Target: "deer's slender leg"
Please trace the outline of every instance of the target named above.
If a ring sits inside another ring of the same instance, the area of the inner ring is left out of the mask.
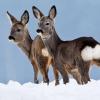
[[[77,76],[79,78],[74,77],[79,80],[76,81],[80,84],[84,84],[88,83],[89,78],[88,71],[89,71],[88,67],[89,67],[88,63],[84,62],[80,56],[79,56],[75,59],[76,61],[76,65],[78,69],[77,74],[78,75],[75,75],[72,77]],[[74,74],[76,71],[75,69]],[[79,74],[80,74],[80,75],[79,76]],[[80,78],[81,78],[81,79],[80,80]],[[80,81],[81,81],[81,82],[80,83]]]
[[[59,71],[63,79],[63,83],[65,84],[69,82],[69,79],[68,74],[65,69],[65,67],[62,67],[64,66],[59,63],[58,63],[56,64]]]
[[[30,62],[32,63],[34,71],[34,83],[38,84],[39,82],[37,78],[38,74],[38,69],[37,65],[34,61]]]
[[[90,81],[89,73],[90,63],[91,62],[86,62],[88,63],[84,63],[85,73],[83,77],[84,78],[84,82],[85,84],[89,81]]]
[[[41,72],[43,76],[43,81],[48,84],[49,84],[49,81],[47,68],[48,58],[46,57],[40,56],[38,59],[38,64]]]
[[[53,68],[53,70],[55,78],[55,82],[56,80],[55,85],[59,85],[59,75],[58,70],[55,65]]]
[[[52,58],[52,63],[53,69],[55,80],[55,85],[58,85],[59,83],[59,73],[57,67],[54,62]]]
[[[78,84],[82,84],[81,78],[81,74],[79,72],[77,68],[72,70],[71,69],[71,73],[73,77],[77,82]]]

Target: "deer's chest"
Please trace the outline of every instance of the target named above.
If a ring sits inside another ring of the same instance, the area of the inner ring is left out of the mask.
[[[48,52],[47,48],[43,48],[42,50],[42,54],[44,57],[48,57],[49,56],[49,52]]]

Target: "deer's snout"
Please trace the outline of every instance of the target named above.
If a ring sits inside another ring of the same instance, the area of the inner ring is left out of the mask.
[[[40,29],[37,29],[36,32],[38,33],[42,33],[44,32]]]
[[[12,36],[9,36],[8,39],[10,40],[14,40],[16,39]]]

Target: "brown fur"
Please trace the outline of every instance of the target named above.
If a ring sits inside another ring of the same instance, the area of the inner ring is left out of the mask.
[[[63,78],[64,83],[65,85],[68,81],[69,83],[68,73],[70,73],[76,80],[78,84],[86,84],[89,80],[90,82],[89,73],[89,68],[92,62],[98,65],[100,64],[99,61],[93,60],[95,61],[83,61],[81,54],[81,51],[87,46],[89,46],[93,48],[98,44],[99,44],[96,40],[91,37],[82,37],[69,41],[62,41],[58,35],[55,30],[54,23],[53,19],[55,18],[57,11],[55,6],[52,6],[49,12],[49,14],[48,16],[44,16],[42,12],[37,8],[34,5],[32,8],[34,16],[39,20],[38,26],[39,24],[39,29],[37,29],[38,35],[39,33],[41,37],[50,54],[53,57],[55,65],[57,66],[57,68],[61,74]]]
[[[12,40],[17,43],[18,47],[22,49],[22,51],[26,54],[30,61],[33,66],[34,72],[34,82],[37,83],[38,83],[38,78],[37,80],[38,74],[39,69],[42,74],[43,76],[43,81],[47,83],[49,83],[48,72],[48,71],[50,64],[53,64],[52,59],[50,55],[46,56],[46,57],[42,55],[42,49],[45,48],[44,44],[41,38],[39,37],[41,36],[36,36],[34,40],[32,40],[27,29],[26,24],[27,24],[29,20],[29,16],[28,11],[25,11],[22,16],[21,19],[21,21],[17,21],[17,19],[8,12],[7,12],[10,17],[10,18],[12,22],[11,35],[10,33],[9,39]],[[59,84],[58,79],[56,79],[56,82],[55,84]],[[55,77],[56,78],[56,73],[54,73]],[[54,69],[54,72],[56,72],[56,69]]]

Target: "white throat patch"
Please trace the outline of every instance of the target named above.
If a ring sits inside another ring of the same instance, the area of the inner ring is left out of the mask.
[[[20,42],[14,42],[14,40],[10,40],[8,41],[16,45]]]
[[[47,49],[47,48],[43,48],[42,51],[42,55],[46,57],[50,56],[49,55],[49,53]]]
[[[100,59],[100,45],[96,45],[95,48],[93,48],[89,46],[85,47],[81,52],[81,55],[84,61],[89,61],[94,59],[98,59],[96,60]]]
[[[36,34],[39,35],[42,39],[42,33],[40,32]]]

